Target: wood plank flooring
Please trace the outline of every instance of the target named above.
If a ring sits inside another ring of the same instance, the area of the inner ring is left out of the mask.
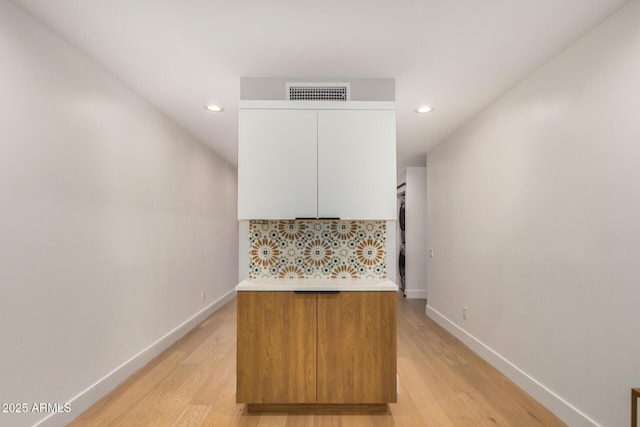
[[[76,419],[70,426],[273,426],[344,427],[435,426],[501,426],[536,427],[565,426],[561,421],[424,314],[424,300],[408,300],[398,297],[398,371],[401,381],[401,392],[398,396],[398,403],[390,404],[388,412],[383,414],[260,414],[248,413],[243,405],[235,403],[236,303],[234,299]]]

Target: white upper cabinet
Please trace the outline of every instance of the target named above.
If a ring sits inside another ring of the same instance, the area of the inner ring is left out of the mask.
[[[343,219],[396,219],[396,142],[395,111],[385,110],[320,110],[318,114],[318,217],[339,217]]]
[[[396,151],[395,110],[387,108],[366,109],[363,102],[358,108],[332,109],[311,109],[303,107],[295,109],[263,108],[241,108],[239,114],[238,191],[238,219],[274,219],[323,218],[396,220]]]
[[[313,110],[270,110],[240,109],[239,114],[238,182],[238,219],[293,219],[297,217],[317,217],[317,112]]]

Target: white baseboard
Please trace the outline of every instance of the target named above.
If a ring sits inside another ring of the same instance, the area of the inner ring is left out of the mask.
[[[599,427],[597,423],[561,397],[539,382],[488,346],[470,334],[432,307],[427,304],[425,313],[450,333],[460,340],[468,347],[516,384],[570,426]]]
[[[427,291],[425,290],[405,290],[405,295],[407,299],[427,299]]]
[[[147,364],[174,343],[189,332],[204,320],[234,297],[236,293],[234,288],[193,316],[167,333],[155,342],[140,352],[70,400],[69,401],[73,412],[67,413],[54,413],[39,421],[33,426],[42,427],[55,427],[68,424],[113,390],[125,380]]]

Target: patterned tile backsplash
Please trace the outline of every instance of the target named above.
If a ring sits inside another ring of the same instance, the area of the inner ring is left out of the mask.
[[[386,278],[386,221],[299,220],[293,221],[285,220],[275,221],[249,221],[249,278],[277,278],[294,279],[299,278],[372,279]]]

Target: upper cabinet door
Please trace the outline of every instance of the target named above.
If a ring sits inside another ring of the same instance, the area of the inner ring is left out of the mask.
[[[396,138],[395,111],[389,110],[319,110],[318,115],[318,217],[339,217],[343,219],[373,219],[396,220]]]
[[[238,157],[238,219],[293,219],[297,217],[317,217],[317,112],[313,110],[280,110],[240,109],[239,114]]]

